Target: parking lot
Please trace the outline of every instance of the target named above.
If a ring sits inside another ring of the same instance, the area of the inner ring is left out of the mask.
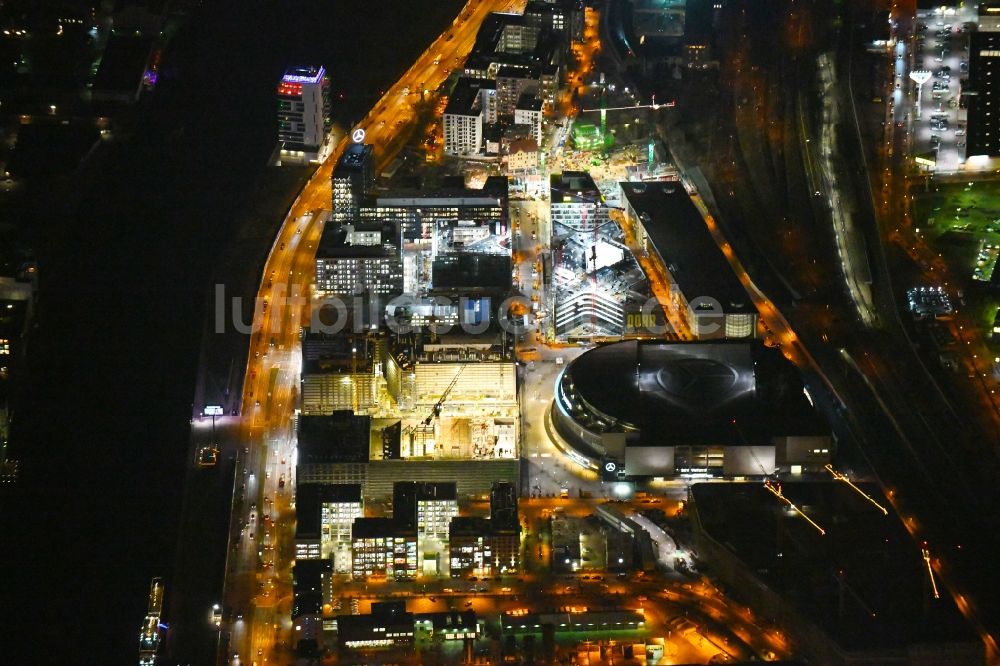
[[[919,12],[918,17],[914,69],[932,72],[931,79],[924,83],[919,113],[911,117],[913,132],[913,152],[918,155],[936,151],[937,170],[947,172],[961,168],[965,162],[966,130],[966,110],[959,108],[960,80],[968,74],[969,28],[975,20],[974,9]]]

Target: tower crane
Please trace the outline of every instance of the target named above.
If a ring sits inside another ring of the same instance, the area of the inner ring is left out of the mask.
[[[439,417],[442,410],[443,404],[450,393],[456,385],[466,366],[465,364],[462,364],[458,371],[432,408],[431,414],[426,417],[424,421],[424,426],[429,426],[433,420]]]
[[[881,511],[884,515],[888,516],[888,510],[877,502],[876,500],[866,493],[849,479],[846,475],[839,472],[834,469],[831,464],[825,465],[825,469],[830,472],[835,480],[844,482],[873,505]]]
[[[783,494],[780,484],[772,483],[770,479],[766,479],[764,483],[764,488],[774,495],[794,512],[804,519],[822,535],[826,535],[826,531]]]
[[[627,110],[645,108],[651,109],[655,111],[661,108],[671,108],[676,106],[676,102],[672,101],[658,104],[654,96],[649,104],[637,104],[629,106],[607,107],[606,93],[607,85],[602,74],[600,84],[601,88],[600,107],[596,109],[582,109],[579,113],[600,112],[600,130],[602,143],[607,134],[607,112],[612,111]],[[653,150],[654,143],[653,141],[652,124],[651,126],[648,147],[648,163],[651,167],[654,159]]]

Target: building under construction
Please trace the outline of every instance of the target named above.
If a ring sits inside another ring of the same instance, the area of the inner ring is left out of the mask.
[[[300,483],[361,483],[366,498],[390,496],[393,481],[404,479],[433,482],[456,481],[459,495],[481,495],[489,492],[493,481],[518,482],[519,459],[518,438],[520,415],[517,397],[516,365],[508,343],[485,336],[431,336],[375,334],[363,337],[340,336],[337,340],[321,340],[308,333],[304,345],[302,414],[299,419],[299,466],[296,477]]]

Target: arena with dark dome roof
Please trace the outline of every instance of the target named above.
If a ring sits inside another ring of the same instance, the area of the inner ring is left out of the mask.
[[[625,341],[595,348],[578,357],[559,377],[551,416],[556,431],[577,454],[603,469],[610,460],[620,476],[671,476],[691,472],[710,475],[763,475],[781,471],[808,471],[822,468],[831,455],[830,431],[810,403],[796,368],[777,351],[756,341],[677,342]]]

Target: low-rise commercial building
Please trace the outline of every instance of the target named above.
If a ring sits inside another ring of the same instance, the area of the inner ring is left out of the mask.
[[[432,613],[414,614],[414,625],[416,630],[428,638],[433,639],[438,637],[446,641],[455,640],[476,639],[481,635],[481,628],[475,611],[469,610],[465,611],[451,611]]]
[[[373,602],[370,615],[341,615],[337,617],[339,643],[342,648],[359,651],[378,649],[407,647],[412,645],[416,637],[423,639],[461,640],[477,638],[480,634],[480,625],[474,610],[415,614],[407,611],[404,601]]]
[[[546,627],[551,627],[556,635],[574,632],[583,632],[587,634],[617,631],[645,631],[645,623],[643,613],[629,609],[614,609],[595,611],[581,609],[576,612],[563,612],[533,613],[516,611],[501,613],[501,631],[505,635],[542,634]]]
[[[367,650],[412,645],[414,638],[414,615],[406,610],[405,601],[373,602],[370,615],[338,615],[337,621],[338,642],[341,648],[353,650]]]
[[[517,139],[510,142],[507,151],[507,174],[514,176],[521,176],[535,171],[539,165],[539,144],[533,139]]]
[[[656,258],[666,272],[673,300],[672,307],[686,314],[689,331],[699,339],[726,338],[750,338],[756,335],[758,314],[752,300],[713,238],[705,221],[688,194],[680,184],[671,182],[633,183],[620,183],[626,223],[634,233],[636,250]]]

